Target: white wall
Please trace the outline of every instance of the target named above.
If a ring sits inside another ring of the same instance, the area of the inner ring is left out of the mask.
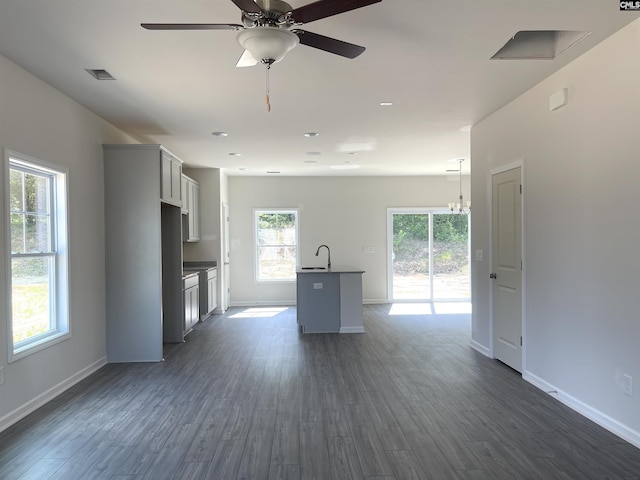
[[[6,283],[5,224],[0,221],[0,284],[2,310],[0,314],[0,367],[4,367],[5,383],[0,388],[0,430],[105,363],[106,359],[105,328],[105,269],[103,164],[102,143],[135,143],[132,139],[100,119],[95,115],[33,76],[4,57],[0,56],[0,147],[12,150],[69,168],[70,228],[70,310],[72,338],[7,365],[7,353],[6,307],[9,296]],[[4,211],[5,194],[3,173],[0,171],[0,211]]]
[[[472,219],[472,249],[490,250],[489,213],[489,170],[522,159],[524,163],[526,327],[524,333],[526,349],[524,378],[547,390],[557,389],[559,398],[640,446],[640,389],[631,397],[622,394],[622,373],[628,373],[640,386],[640,356],[637,349],[640,336],[640,301],[638,275],[640,268],[640,228],[638,223],[640,200],[640,64],[637,50],[640,43],[640,21],[636,21],[474,127],[471,134],[472,200],[476,207]],[[472,264],[473,340],[487,349],[490,344],[490,263],[486,260]],[[548,108],[548,96],[563,88],[569,89],[569,105],[552,112]]]
[[[326,251],[321,252],[319,259],[313,255],[320,244],[330,245],[333,265],[347,264],[363,268],[366,272],[363,276],[363,295],[365,302],[387,301],[387,207],[444,207],[459,196],[457,178],[437,177],[229,177],[231,248],[231,303],[237,305],[284,303],[295,304],[295,283],[258,284],[254,281],[253,208],[300,208],[300,259],[302,264],[321,265],[326,261]],[[363,254],[363,246],[374,246],[375,254]],[[468,186],[468,179],[463,179],[463,185]]]

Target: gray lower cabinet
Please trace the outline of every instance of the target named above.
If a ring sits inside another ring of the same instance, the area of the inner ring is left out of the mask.
[[[184,312],[184,333],[185,335],[191,331],[193,327],[200,319],[200,311],[199,304],[200,300],[199,275],[198,273],[193,273],[183,277]]]
[[[199,311],[200,319],[203,320],[213,313],[213,312],[217,307],[217,267],[201,267],[196,267],[186,268],[184,272],[199,273]]]
[[[306,273],[297,275],[297,318],[303,333],[339,333],[341,324],[340,319],[340,276],[336,273]]]
[[[207,285],[206,294],[206,308],[205,312],[200,313],[204,315],[208,315],[212,313],[217,307],[217,268],[212,268],[206,271],[206,287]]]
[[[320,271],[302,267],[297,269],[297,320],[303,333],[364,333],[362,309],[362,278],[363,270],[352,266],[334,266],[331,270],[324,269]]]

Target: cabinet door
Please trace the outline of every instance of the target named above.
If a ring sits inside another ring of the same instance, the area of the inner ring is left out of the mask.
[[[181,194],[180,196],[181,187],[182,167],[180,161],[163,150],[161,153],[161,199],[163,202],[178,206],[181,206]]]
[[[182,171],[182,167],[180,163],[177,159],[173,159],[171,163],[171,198],[174,204],[181,206],[181,191]]]
[[[185,333],[189,332],[193,327],[199,320],[199,289],[197,285],[196,286],[190,287],[185,290],[185,297],[184,301],[185,305]]]
[[[207,313],[212,312],[217,306],[217,279],[218,278],[214,277],[209,279],[207,283],[208,287],[208,309]]]
[[[172,158],[164,152],[161,152],[161,199],[166,202],[170,201],[171,197],[171,173],[172,171],[171,166]]]
[[[199,310],[199,286],[197,285],[191,288],[192,292],[192,313],[191,311],[192,316],[191,321],[192,321],[191,326],[192,328],[199,320],[200,315]]]
[[[189,198],[188,227],[188,233],[187,242],[194,242],[199,241],[199,185],[195,182],[188,180]]]
[[[180,188],[181,195],[182,211],[181,209],[182,214],[188,214],[189,210],[189,200],[188,179],[185,175],[181,175],[181,190]]]
[[[183,328],[185,333],[190,330],[191,308],[190,293],[190,289],[186,288],[188,289],[183,290],[184,304],[184,323]]]

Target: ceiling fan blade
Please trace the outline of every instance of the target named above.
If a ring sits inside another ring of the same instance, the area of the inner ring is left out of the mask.
[[[249,13],[261,13],[262,9],[256,4],[254,0],[231,0],[235,5],[243,11]]]
[[[324,18],[345,12],[377,3],[383,0],[319,0],[313,3],[294,9],[291,13],[296,22],[307,23]]]
[[[236,67],[248,67],[256,65],[258,62],[251,54],[248,50],[244,50],[236,65]]]
[[[299,29],[291,30],[298,35],[301,44],[351,59],[355,58],[365,51],[365,47],[360,46],[339,40],[329,37]]]
[[[173,23],[142,23],[141,26],[146,29],[151,30],[241,30],[245,28],[241,25],[237,24],[197,24],[189,23],[191,24]]]

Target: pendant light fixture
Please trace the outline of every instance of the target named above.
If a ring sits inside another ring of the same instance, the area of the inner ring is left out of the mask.
[[[452,213],[465,214],[469,214],[471,210],[471,202],[467,201],[465,206],[462,190],[462,163],[466,159],[462,158],[457,159],[459,166],[459,197],[458,202],[450,202],[448,205],[449,209]]]

